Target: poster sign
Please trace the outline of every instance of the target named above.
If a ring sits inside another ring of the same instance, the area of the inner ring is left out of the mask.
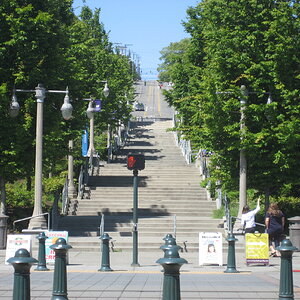
[[[264,233],[257,233],[259,234],[253,233],[248,233],[245,235],[246,239],[246,264],[248,265],[252,263],[257,264],[264,264],[268,265],[269,263],[269,245],[268,234]]]
[[[20,249],[22,248],[26,249],[31,255],[32,247],[32,237],[31,235],[23,234],[17,234],[13,235],[7,235],[7,245],[6,252],[5,263],[8,264],[6,261],[10,258],[15,256],[15,252]]]
[[[62,238],[64,238],[68,244],[68,231],[45,231],[45,235],[48,237],[45,241],[45,250],[46,262],[49,263],[54,263],[55,261],[55,254],[54,250],[49,247],[56,243],[57,239]]]
[[[218,232],[200,232],[199,235],[199,265],[210,264],[217,264],[221,266],[223,265],[222,241],[222,233]]]

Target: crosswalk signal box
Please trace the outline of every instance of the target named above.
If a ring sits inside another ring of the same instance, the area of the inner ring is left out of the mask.
[[[128,154],[127,159],[127,168],[130,170],[143,170],[145,167],[145,158],[143,154]]]

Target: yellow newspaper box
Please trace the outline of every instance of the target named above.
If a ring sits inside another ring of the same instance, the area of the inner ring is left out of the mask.
[[[246,263],[247,265],[252,264],[260,264],[269,265],[269,239],[268,234],[264,233],[248,233],[245,235],[246,241]]]

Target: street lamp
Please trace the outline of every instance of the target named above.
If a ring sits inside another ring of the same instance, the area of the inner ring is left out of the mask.
[[[247,203],[247,162],[245,150],[241,146],[240,153],[240,160],[239,181],[239,211],[238,216],[241,216],[243,208]],[[246,87],[247,86],[242,85],[241,88],[241,92],[242,96],[240,99],[240,124],[241,140],[243,140],[245,132],[245,113],[244,113],[246,106],[246,99],[248,96],[248,91]]]
[[[238,217],[242,216],[242,211],[243,207],[247,204],[247,162],[245,149],[241,146],[240,152],[240,156],[239,183],[239,208]],[[242,85],[240,88],[241,93],[240,102],[240,128],[241,140],[243,140],[245,133],[245,112],[248,94],[267,94],[268,96],[267,104],[272,104],[272,96],[270,92],[249,92],[245,85]],[[231,94],[234,92],[216,92],[216,94]]]
[[[62,113],[63,117],[67,120],[71,117],[72,111],[72,107],[68,94],[69,92],[67,87],[65,91],[55,90],[46,90],[41,83],[35,89],[36,90],[13,89],[13,93],[12,100],[10,107],[10,112],[11,116],[17,116],[17,112],[19,111],[19,105],[17,101],[16,92],[35,93],[36,100],[37,104],[36,127],[36,145],[35,168],[35,189],[34,208],[32,216],[29,223],[29,229],[39,228],[43,228],[47,227],[46,221],[42,213],[42,163],[43,129],[43,103],[47,93],[65,93],[64,103],[61,108]]]
[[[86,112],[87,116],[90,120],[90,128],[89,139],[89,143],[88,154],[87,152],[88,157],[94,156],[95,151],[94,142],[94,112],[96,111],[94,107],[95,102],[96,101],[91,98],[87,99],[82,99],[89,101],[88,107]],[[109,90],[108,86],[107,81],[100,81],[105,84],[103,91],[105,98],[107,98],[109,94]]]

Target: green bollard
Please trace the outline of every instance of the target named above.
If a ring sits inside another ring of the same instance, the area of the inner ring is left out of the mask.
[[[162,300],[181,300],[180,289],[180,281],[179,274],[180,276],[179,270],[183,264],[187,263],[187,261],[179,256],[178,249],[178,245],[170,248],[165,251],[164,257],[155,262],[162,265],[164,269],[163,292]]]
[[[281,246],[277,247],[276,250],[280,251],[281,255],[280,279],[279,300],[292,299],[294,299],[293,284],[293,279],[292,260],[292,256],[294,251],[298,250],[297,248],[293,246],[290,240],[286,239],[284,239],[281,244]]]
[[[227,265],[227,269],[223,272],[226,273],[238,273],[240,272],[236,270],[235,249],[235,243],[237,240],[233,234],[234,233],[230,233],[227,238],[228,244],[228,252]]]
[[[42,232],[36,237],[39,241],[39,245],[38,260],[38,265],[36,269],[34,270],[41,271],[46,271],[50,270],[46,267],[46,261],[45,252],[46,254],[45,247],[45,241],[48,237],[46,236],[44,232]]]
[[[25,249],[21,248],[15,252],[15,256],[8,259],[7,262],[13,265],[15,271],[14,272],[13,298],[13,300],[30,300],[30,269],[33,264],[38,262],[37,260],[31,257],[29,252]]]
[[[49,247],[55,251],[55,260],[53,285],[53,289],[52,296],[51,300],[68,300],[67,294],[67,282],[66,261],[66,257],[68,249],[72,248],[71,246],[67,244],[65,239],[63,238],[59,238],[54,245],[53,245]]]
[[[166,241],[167,240],[171,238],[174,238],[172,234],[166,234],[166,236],[162,239]]]
[[[160,249],[164,251],[164,252],[168,249],[173,248],[171,247],[176,247],[177,251],[178,251],[183,248],[181,248],[181,247],[177,245],[176,240],[171,234],[167,234],[165,238],[162,238],[165,240],[165,244],[160,247]]]
[[[109,247],[109,240],[112,239],[107,233],[104,233],[100,238],[102,241],[102,261],[101,268],[97,271],[114,271],[110,268],[110,264]]]

